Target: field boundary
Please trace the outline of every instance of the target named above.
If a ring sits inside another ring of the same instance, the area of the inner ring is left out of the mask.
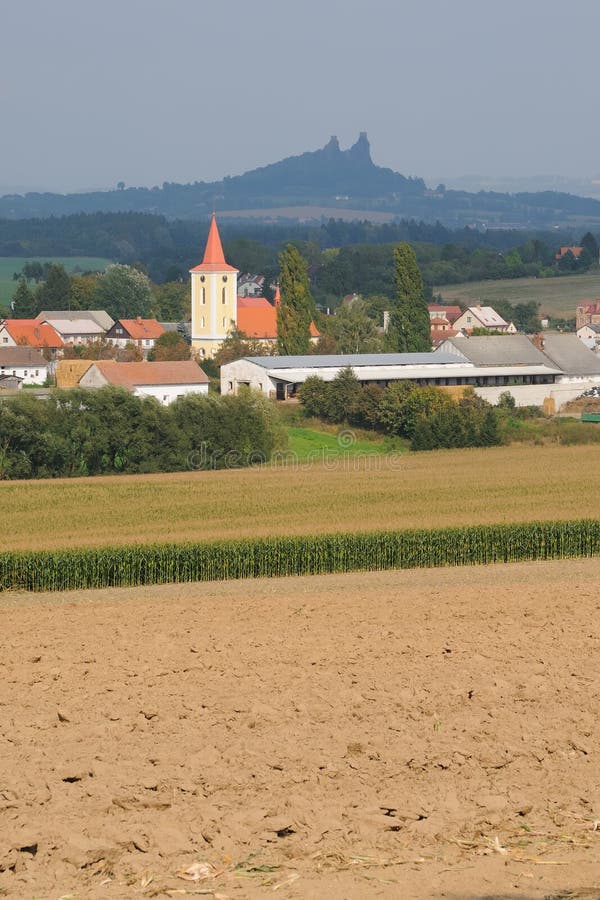
[[[275,577],[499,563],[590,557],[600,555],[600,519],[515,523],[442,528],[276,537],[189,543],[172,543],[32,551],[6,551],[0,553],[0,590],[56,591],[269,577]]]

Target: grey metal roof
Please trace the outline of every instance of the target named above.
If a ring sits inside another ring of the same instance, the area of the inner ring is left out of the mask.
[[[508,366],[529,365],[548,366],[548,359],[532,343],[526,335],[489,335],[457,338],[449,338],[448,342],[468,360],[477,366]],[[556,367],[551,361],[550,365]]]
[[[587,348],[576,334],[569,334],[547,333],[544,337],[543,355],[550,359],[551,363],[558,367],[567,375],[600,375],[600,357]]]
[[[412,367],[359,367],[355,374],[359,381],[386,381],[430,379],[445,379],[489,377],[533,376],[538,375],[558,377],[561,373],[547,364],[539,366],[493,366],[475,367],[468,363],[461,364],[459,360],[451,369],[444,365],[436,367],[428,367],[426,371]],[[288,369],[269,369],[267,373],[273,380],[296,384],[304,382],[308,376],[306,368]],[[340,369],[328,368],[318,374],[325,381],[332,381],[338,373]]]
[[[89,318],[98,323],[103,330],[107,331],[114,325],[114,321],[106,311],[102,310],[42,310],[36,318],[39,321],[44,321],[49,319],[64,320],[69,320],[85,318]]]
[[[333,355],[264,356],[246,357],[245,359],[266,369],[333,368],[375,366],[420,366],[429,365],[438,366],[446,364],[457,364],[457,357],[449,354],[426,352],[422,353],[353,354]],[[544,359],[543,364],[548,364]]]

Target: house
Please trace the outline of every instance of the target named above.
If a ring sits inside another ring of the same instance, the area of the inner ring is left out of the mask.
[[[45,351],[50,358],[55,358],[57,354],[64,349],[64,342],[51,325],[34,319],[5,319],[0,326],[0,348],[5,347],[28,346]]]
[[[43,310],[35,317],[39,321],[59,320],[89,319],[95,322],[106,332],[114,325],[114,321],[106,311],[102,310]]]
[[[238,297],[260,297],[262,293],[265,279],[264,276],[245,274],[238,279],[237,290]]]
[[[0,378],[17,378],[22,384],[35,385],[42,385],[46,382],[49,372],[49,364],[39,351],[28,346],[0,346]]]
[[[451,326],[460,317],[463,312],[459,305],[453,305],[433,304],[428,304],[428,310],[431,321],[436,318],[444,318]]]
[[[127,344],[133,344],[146,356],[155,343],[158,337],[165,333],[165,330],[156,319],[145,319],[138,317],[134,319],[120,319],[106,332],[106,341],[123,349]]]
[[[492,331],[499,331],[509,333],[516,333],[516,328],[512,323],[508,323],[491,307],[478,305],[469,308],[456,318],[452,324],[455,330],[461,330],[467,333],[471,332],[475,329],[484,329]]]
[[[576,333],[578,338],[582,341],[585,346],[592,350],[600,345],[600,324],[585,324],[578,328]]]
[[[436,348],[443,341],[450,337],[455,336],[458,332],[452,326],[447,319],[439,317],[430,318],[430,326],[432,347]]]
[[[272,305],[263,297],[239,297],[237,287],[238,270],[228,264],[225,259],[215,215],[213,214],[202,263],[190,270],[192,311],[191,338],[192,348],[200,357],[213,357],[229,334],[236,330],[243,332],[248,338],[274,345],[277,340],[277,312],[280,301],[278,289]],[[311,340],[316,341],[320,336],[315,324],[311,323]]]
[[[576,308],[576,330],[580,329],[583,325],[593,325],[600,324],[600,300],[593,301],[583,301],[578,304]]]
[[[584,248],[581,246],[566,246],[560,248],[559,252],[555,253],[555,259],[558,261],[570,253],[577,261],[579,259],[582,253]]]
[[[209,379],[195,361],[160,362],[119,362],[108,360],[93,362],[80,378],[79,386],[89,388],[99,388],[109,385],[126,389],[139,397],[153,397],[163,405],[168,405],[177,399],[193,393],[208,394]]]
[[[77,346],[86,345],[93,341],[99,340],[104,337],[105,331],[98,322],[90,318],[78,318],[46,319],[42,321],[50,325],[61,338],[65,345]]]

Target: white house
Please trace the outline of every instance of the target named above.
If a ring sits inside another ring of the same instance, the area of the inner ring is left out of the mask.
[[[31,347],[25,346],[14,346],[12,347],[0,347],[0,376],[13,376],[22,380],[23,384],[38,385],[44,385],[48,376],[49,364],[39,352]]]
[[[109,385],[124,388],[139,397],[155,397],[162,405],[168,405],[175,400],[190,394],[208,394],[209,379],[199,366],[193,361],[151,362],[118,362],[111,360],[93,362],[78,382],[81,387],[100,388]]]
[[[468,333],[476,329],[483,329],[510,333],[514,334],[517,330],[512,323],[508,323],[491,307],[478,305],[469,308],[456,318],[452,324],[453,328],[458,331],[462,330]]]

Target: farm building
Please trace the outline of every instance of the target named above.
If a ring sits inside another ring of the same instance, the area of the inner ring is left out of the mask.
[[[307,378],[317,376],[327,381],[333,380],[343,368],[351,367],[359,381],[365,384],[387,385],[394,381],[409,380],[421,385],[442,386],[472,386],[477,389],[487,387],[499,388],[499,393],[514,385],[552,385],[562,373],[546,359],[529,365],[497,365],[480,367],[465,359],[436,351],[435,353],[359,354],[320,356],[247,357],[222,366],[221,371],[221,394],[237,393],[240,386],[249,386],[277,399],[292,397]]]
[[[109,385],[126,389],[139,397],[155,397],[162,405],[168,405],[177,399],[192,393],[208,394],[209,379],[194,361],[160,362],[118,362],[110,360],[93,362],[79,380],[79,386],[89,388],[99,388]]]
[[[248,386],[277,399],[291,398],[307,378],[315,376],[331,382],[344,367],[351,367],[361,383],[385,386],[395,381],[409,380],[419,385],[445,386],[472,386],[477,394],[492,403],[496,403],[503,392],[510,392],[518,406],[543,405],[546,400],[557,409],[600,381],[600,358],[586,348],[576,335],[544,334],[542,350],[523,335],[489,336],[453,338],[444,341],[435,352],[415,354],[366,354],[325,356],[249,357],[224,365],[221,369],[221,393],[226,394],[236,393],[241,386]]]
[[[5,319],[0,326],[0,347],[9,347],[26,346],[46,351],[48,355],[54,358],[59,350],[64,349],[64,344],[61,338],[49,324],[33,319]]]

